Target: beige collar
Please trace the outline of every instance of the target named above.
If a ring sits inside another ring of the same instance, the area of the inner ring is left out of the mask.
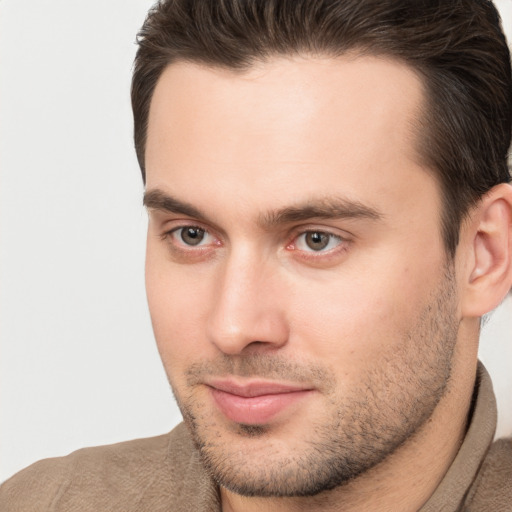
[[[431,497],[419,512],[456,512],[461,509],[464,499],[476,477],[478,471],[493,440],[496,427],[497,415],[496,403],[491,380],[483,364],[479,362],[475,387],[473,410],[468,429],[463,442],[447,473]]]

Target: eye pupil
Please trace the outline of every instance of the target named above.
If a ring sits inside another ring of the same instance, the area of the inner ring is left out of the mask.
[[[329,243],[329,237],[326,233],[318,232],[310,232],[306,234],[305,239],[306,243],[310,249],[317,251],[324,249]]]
[[[182,229],[181,233],[181,237],[184,243],[188,245],[198,245],[203,239],[205,235],[205,230],[195,227],[188,227]]]

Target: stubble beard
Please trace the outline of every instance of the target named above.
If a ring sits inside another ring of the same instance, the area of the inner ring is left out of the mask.
[[[330,414],[311,420],[310,434],[291,449],[274,440],[271,426],[235,425],[229,433],[204,411],[208,408],[192,393],[175,393],[178,404],[205,466],[216,482],[232,492],[245,496],[274,497],[291,497],[312,496],[345,484],[382,462],[419,431],[430,417],[449,386],[453,353],[457,338],[456,299],[453,270],[447,267],[445,278],[437,293],[422,310],[413,326],[403,334],[399,348],[395,347],[367,371],[358,388],[336,394],[337,385],[333,370],[323,367],[291,363],[274,355],[268,356],[260,355],[234,358],[227,356],[215,363],[207,362],[194,364],[187,372],[190,390],[208,374],[232,374],[318,383],[326,399],[326,408]],[[243,451],[244,442],[248,449]]]

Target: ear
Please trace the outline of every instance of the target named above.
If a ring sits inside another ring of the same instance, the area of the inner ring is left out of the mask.
[[[464,244],[467,256],[464,275],[463,292],[461,299],[462,315],[468,317],[481,317],[499,305],[512,286],[512,186],[507,184],[501,184],[492,188],[472,211],[469,220],[465,226]]]

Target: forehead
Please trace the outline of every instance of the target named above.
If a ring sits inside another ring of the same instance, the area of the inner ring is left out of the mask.
[[[191,201],[207,199],[201,194],[205,180],[228,197],[257,198],[274,206],[286,196],[304,196],[305,192],[322,195],[335,189],[358,200],[362,190],[374,194],[396,192],[396,201],[411,185],[411,174],[418,172],[415,127],[420,116],[423,99],[422,82],[410,67],[395,60],[369,56],[359,57],[347,55],[335,58],[304,57],[275,58],[241,72],[181,62],[168,66],[157,83],[150,108],[146,154],[147,188],[171,189]]]

